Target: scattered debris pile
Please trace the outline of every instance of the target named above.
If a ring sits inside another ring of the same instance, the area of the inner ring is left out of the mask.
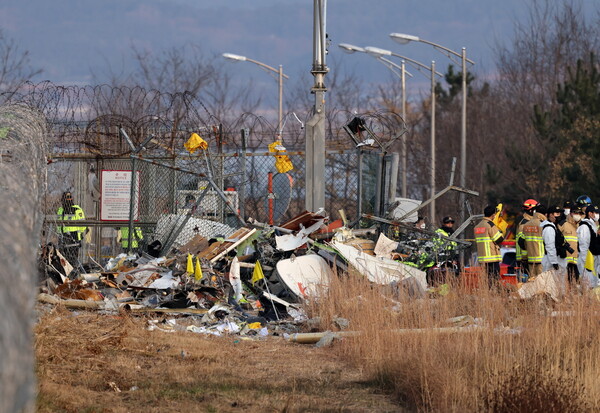
[[[404,285],[414,297],[424,296],[427,286],[425,272],[392,259],[384,243],[391,241],[382,235],[375,249],[372,240],[357,237],[347,226],[331,225],[321,213],[305,212],[280,226],[273,226],[251,220],[248,226],[234,231],[219,225],[212,233],[197,234],[183,244],[177,241],[165,256],[157,257],[147,254],[118,255],[103,266],[98,265],[83,274],[74,268],[57,248],[48,244],[43,253],[44,270],[48,275],[38,299],[42,302],[109,312],[124,311],[139,313],[185,314],[192,317],[173,318],[164,323],[152,322],[148,328],[169,331],[184,330],[208,334],[237,334],[260,337],[270,334],[299,333],[302,322],[308,320],[301,303],[325,293],[333,275],[347,273],[349,264],[365,275],[372,283]]]
[[[440,284],[412,262],[410,255],[400,253],[407,245],[389,238],[381,231],[372,229],[349,229],[345,219],[331,223],[320,213],[305,212],[280,226],[267,225],[250,219],[248,225],[237,230],[225,228],[222,224],[211,233],[197,234],[183,243],[176,241],[165,256],[156,257],[147,253],[130,255],[122,254],[110,259],[104,267],[99,265],[92,271],[81,273],[72,267],[58,249],[49,244],[43,254],[47,278],[38,300],[50,304],[62,304],[66,307],[92,309],[106,312],[127,311],[133,313],[162,314],[163,321],[149,320],[149,330],[184,331],[216,335],[233,334],[257,338],[273,335],[296,337],[298,333],[312,329],[303,304],[326,293],[332,278],[349,272],[350,267],[374,285],[392,286],[392,290],[411,299],[442,296],[448,293],[448,283]],[[524,299],[544,293],[557,302],[565,293],[564,277],[555,274],[544,274],[535,281],[512,288]]]

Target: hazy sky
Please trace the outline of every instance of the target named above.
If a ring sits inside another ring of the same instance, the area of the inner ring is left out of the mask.
[[[15,0],[1,0],[0,5],[0,26],[17,41],[21,49],[30,51],[33,63],[45,71],[38,80],[50,80],[56,83],[90,84],[92,71],[102,78],[109,66],[116,72],[131,70],[133,63],[131,52],[132,46],[156,51],[191,43],[200,45],[207,55],[219,55],[224,52],[241,54],[274,66],[282,64],[291,81],[310,71],[312,51],[312,0]],[[388,36],[390,32],[401,32],[416,35],[458,51],[464,46],[476,65],[472,70],[481,77],[492,76],[495,69],[493,46],[498,42],[509,42],[515,19],[525,19],[530,0],[328,0],[327,29],[331,42],[329,60],[340,59],[341,64],[356,72],[366,81],[376,83],[390,81],[390,72],[368,55],[344,55],[338,47],[337,43],[350,43],[362,46],[371,45],[389,49],[428,64],[435,58],[440,71],[445,71],[449,62],[445,56],[424,44],[397,45]],[[237,76],[246,76],[260,82],[272,82],[265,74],[249,64],[230,64]],[[597,0],[583,0],[584,5],[590,6]]]

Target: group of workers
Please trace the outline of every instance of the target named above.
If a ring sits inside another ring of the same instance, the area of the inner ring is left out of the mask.
[[[83,209],[78,205],[74,203],[73,197],[71,192],[67,191],[62,194],[61,201],[61,205],[57,211],[57,219],[60,223],[57,227],[57,231],[60,238],[59,244],[66,260],[75,267],[79,264],[78,257],[82,242],[89,230],[87,226],[78,226],[69,221],[85,220],[85,215]],[[117,240],[124,251],[129,251],[129,239],[131,238],[131,249],[137,250],[140,242],[143,238],[142,230],[138,227],[134,227],[131,237],[129,236],[129,226],[117,228]]]
[[[565,201],[562,207],[555,205],[547,207],[534,199],[528,199],[522,203],[522,216],[516,225],[515,236],[516,260],[522,274],[526,274],[531,279],[548,270],[558,270],[566,273],[570,282],[578,282],[582,276],[593,285],[597,279],[596,275],[600,273],[600,241],[598,233],[598,222],[600,218],[600,208],[592,203],[588,196],[582,195],[575,202]],[[484,265],[490,279],[499,279],[501,257],[500,246],[506,236],[494,221],[498,213],[497,207],[487,206],[484,210],[484,217],[474,230],[479,263]]]

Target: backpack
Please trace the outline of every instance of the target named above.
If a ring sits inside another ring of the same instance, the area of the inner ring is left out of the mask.
[[[545,224],[542,229],[544,229],[548,227],[552,227],[555,231],[555,247],[557,252],[557,256],[561,258],[567,258],[567,248],[566,242],[564,236],[558,227],[550,224]],[[590,249],[591,251],[591,244]]]
[[[580,224],[587,226],[589,230],[590,234],[590,240],[589,251],[590,251],[592,255],[600,255],[600,238],[597,233],[593,230],[592,226],[587,222],[583,222]]]

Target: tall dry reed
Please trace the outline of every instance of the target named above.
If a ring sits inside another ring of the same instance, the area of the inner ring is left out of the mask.
[[[350,329],[362,332],[358,337],[343,340],[336,348],[352,362],[361,367],[368,378],[394,394],[402,406],[419,411],[569,412],[596,411],[600,410],[600,359],[597,354],[600,343],[600,302],[590,294],[575,290],[557,304],[544,295],[528,300],[520,300],[513,291],[503,289],[473,288],[457,285],[446,296],[432,295],[422,298],[412,298],[397,289],[371,285],[357,274],[349,274],[335,280],[319,301],[312,304],[310,311],[320,317],[323,329],[330,329],[336,316],[350,320]],[[466,320],[477,327],[449,332],[443,328],[456,326],[448,319],[466,315],[473,317]]]

